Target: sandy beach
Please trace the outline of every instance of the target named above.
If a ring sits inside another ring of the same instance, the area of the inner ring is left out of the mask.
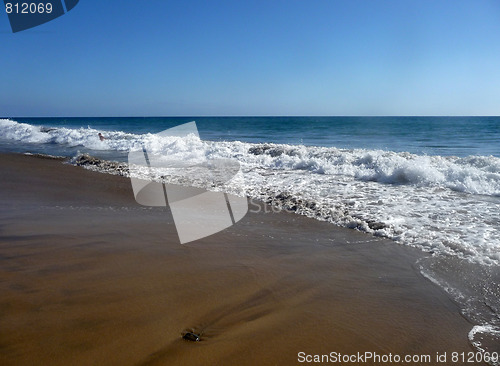
[[[224,232],[181,246],[168,208],[141,207],[135,202],[128,178],[93,172],[55,160],[4,153],[0,158],[2,177],[0,181],[0,365],[298,365],[298,353],[315,354],[373,352],[382,355],[432,355],[432,363],[417,362],[409,364],[435,364],[436,353],[448,352],[447,364],[451,364],[450,353],[473,351],[466,337],[472,325],[460,315],[458,308],[443,291],[421,276],[415,268],[416,261],[425,256],[422,252],[362,233],[289,213],[249,212],[245,218]],[[201,342],[184,341],[180,336],[186,329],[201,333]]]

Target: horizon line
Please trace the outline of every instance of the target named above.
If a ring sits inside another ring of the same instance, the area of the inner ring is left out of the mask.
[[[22,118],[246,118],[244,117],[253,118],[267,118],[271,117],[278,118],[305,118],[309,117],[328,118],[380,118],[401,117],[405,118],[412,117],[425,117],[427,118],[432,117],[434,118],[439,117],[443,118],[460,117],[500,117],[500,115],[142,115],[114,115],[116,116],[108,115],[102,115],[70,116],[33,116],[2,116],[1,119]]]

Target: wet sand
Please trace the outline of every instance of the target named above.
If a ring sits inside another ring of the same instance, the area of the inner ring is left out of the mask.
[[[414,263],[424,256],[421,252],[358,232],[288,213],[248,213],[244,219],[225,231],[192,243],[180,245],[169,209],[141,207],[134,202],[129,179],[89,171],[54,160],[18,155],[0,155],[2,174],[0,182],[0,365],[297,365],[299,352],[310,354],[373,352],[380,354],[428,354],[435,358],[436,352],[468,352],[473,350],[467,339],[471,324],[460,315],[457,306],[438,288],[418,273]],[[182,331],[191,330],[202,334],[200,343],[181,340]]]

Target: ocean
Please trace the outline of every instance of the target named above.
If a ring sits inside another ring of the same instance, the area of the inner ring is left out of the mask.
[[[100,118],[0,118],[0,152],[37,153],[69,157],[75,161],[84,153],[103,160],[126,162],[129,150],[139,145],[176,160],[189,162],[195,165],[207,158],[238,160],[242,174],[221,187],[214,188],[212,182],[196,177],[186,183],[212,189],[219,189],[267,202],[278,208],[394,240],[395,244],[412,246],[429,253],[429,257],[416,265],[422,274],[448,292],[461,306],[463,313],[476,325],[469,335],[472,344],[479,350],[490,344],[500,344],[500,146],[500,117],[184,117]],[[155,136],[157,132],[195,120],[200,134],[183,138]],[[158,170],[156,178],[175,183],[177,178]],[[97,133],[101,133],[107,138],[101,142]],[[88,164],[90,168],[96,169],[96,165]]]
[[[10,118],[11,121],[36,126],[67,128],[59,131],[59,135],[36,136],[35,130],[31,134],[21,126],[11,126],[3,119],[0,132],[1,148],[17,149],[13,146],[5,146],[9,141],[18,146],[17,151],[36,148],[33,144],[26,146],[22,143],[43,143],[37,149],[45,151],[59,151],[66,154],[71,154],[79,150],[88,151],[94,149],[104,155],[105,146],[92,144],[94,130],[114,133],[121,132],[139,135],[149,133],[155,133],[186,122],[196,121],[201,139],[211,141],[238,141],[252,143],[269,143],[354,149],[381,150],[399,152],[408,152],[420,155],[459,156],[491,156],[500,157],[500,117],[139,117],[86,118]],[[127,150],[126,143],[121,146],[117,144],[112,147],[118,150]]]

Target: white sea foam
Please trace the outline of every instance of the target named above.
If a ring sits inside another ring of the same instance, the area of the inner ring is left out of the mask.
[[[358,229],[431,251],[451,254],[486,264],[500,263],[500,159],[492,156],[427,156],[401,152],[359,149],[350,150],[331,147],[309,147],[298,145],[272,144],[254,144],[235,141],[204,141],[195,136],[181,137],[160,137],[154,134],[133,134],[120,131],[106,131],[107,140],[99,141],[98,130],[90,128],[51,128],[35,126],[10,120],[0,120],[0,138],[27,143],[48,144],[77,147],[90,150],[127,151],[132,148],[145,147],[148,151],[162,155],[167,159],[188,162],[195,165],[208,159],[238,159],[245,179],[234,180],[222,188],[228,191],[261,199],[298,213],[344,226]],[[201,176],[193,176],[191,184],[210,186]],[[180,178],[160,170],[157,175],[171,181]]]
[[[108,139],[101,141],[98,136],[99,131],[91,128],[82,128],[74,129],[61,127],[57,128],[36,126],[7,119],[0,119],[0,137],[6,139],[14,140],[19,142],[45,144],[58,144],[72,147],[81,146],[93,150],[108,150],[125,151],[129,149],[133,143],[137,140],[138,136],[120,131],[111,131],[106,134]]]
[[[483,325],[477,325],[472,328],[468,335],[469,340],[473,347],[482,354],[486,356],[485,362],[489,364],[495,366],[500,365],[500,328],[487,324]]]

